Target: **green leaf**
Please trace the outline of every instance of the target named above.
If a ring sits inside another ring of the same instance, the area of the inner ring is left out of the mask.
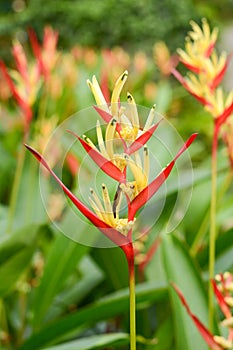
[[[53,303],[48,311],[46,315],[46,320],[51,320],[60,315],[67,310],[70,305],[76,305],[85,297],[87,297],[91,290],[103,280],[103,274],[99,267],[95,263],[88,255],[85,255],[80,262],[78,268],[79,272],[82,276],[75,276],[76,280],[74,282],[73,278],[63,291],[56,296]]]
[[[93,250],[92,254],[100,267],[101,267],[105,274],[107,282],[109,283],[114,290],[123,288],[128,285],[128,268],[126,259],[122,250],[116,248],[112,248],[106,249],[97,249]]]
[[[158,349],[168,350],[172,349],[173,337],[173,329],[172,320],[169,316],[159,327],[155,335],[155,336],[157,340],[157,344],[153,347],[151,347],[147,350]]]
[[[27,267],[30,262],[36,246],[36,241],[39,231],[39,227],[34,225],[30,225],[21,229],[10,235],[5,235],[2,239],[0,243],[0,297],[4,296],[8,293],[14,288],[16,283]]]
[[[191,309],[201,321],[203,323],[207,326],[208,320],[208,316],[207,299],[204,287],[198,271],[195,265],[184,246],[177,238],[171,235],[164,235],[162,245],[165,269],[167,274],[167,278],[169,282],[174,282],[180,289],[184,295]],[[172,304],[175,331],[176,345],[177,350],[183,349],[188,350],[207,350],[208,348],[195,326],[192,320],[188,315],[180,300],[173,290],[170,289],[171,302]]]
[[[103,298],[99,301],[89,306],[82,308],[75,312],[63,318],[45,326],[45,327],[36,333],[33,334],[18,350],[34,350],[49,343],[53,343],[62,337],[76,330],[81,326],[83,326],[114,317],[128,311],[129,307],[129,294],[128,288],[116,292]],[[138,309],[146,307],[155,301],[163,299],[166,295],[166,285],[149,282],[141,284],[136,287],[136,303]]]
[[[89,250],[89,247],[81,245],[77,243],[72,241],[68,238],[59,232],[48,254],[43,276],[40,284],[35,293],[35,298],[33,302],[34,310],[34,327],[38,329],[42,322],[43,323],[44,318],[48,311],[54,298],[61,290],[71,273],[73,273],[84,254]],[[40,297],[43,295],[43,298]]]
[[[61,345],[53,346],[48,348],[44,348],[44,350],[68,350],[66,349],[73,350],[85,350],[98,349],[102,349],[106,347],[113,346],[124,345],[129,343],[129,335],[125,333],[111,333],[113,334],[108,334],[91,336],[74,341],[66,343]]]
[[[43,182],[43,190],[48,192],[48,181],[42,177],[40,175],[38,167],[31,155],[26,153],[25,162],[22,174],[20,180],[20,184],[19,188],[14,216],[13,229],[25,226],[25,224],[43,224],[48,222],[48,216],[43,204],[41,196],[41,185]]]
[[[233,250],[233,241],[232,239],[233,231],[232,227],[229,231],[222,233],[217,237],[216,244],[216,252],[215,273],[221,273],[229,270],[232,268],[233,264],[232,258]],[[198,260],[202,267],[206,270],[206,274],[208,274],[208,254],[209,246],[206,246],[198,255]]]

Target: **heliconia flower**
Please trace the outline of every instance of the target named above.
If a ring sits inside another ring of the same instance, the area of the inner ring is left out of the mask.
[[[35,33],[32,29],[29,29],[29,36],[34,54],[38,61],[41,72],[43,74],[45,81],[48,81],[50,74],[56,63],[58,58],[57,46],[58,38],[58,32],[54,30],[50,27],[46,26],[44,30],[44,33],[42,45],[41,47],[39,43],[37,37]]]
[[[225,348],[220,344],[222,340],[221,337],[217,337],[213,335],[197,317],[198,316],[194,315],[189,307],[185,298],[180,289],[173,283],[172,282],[172,286],[176,292],[181,301],[185,308],[186,308],[187,312],[193,321],[199,332],[200,333],[207,344],[213,350],[224,350]]]
[[[32,118],[33,112],[32,107],[37,95],[38,91],[40,87],[40,74],[39,69],[37,64],[29,64],[26,56],[22,46],[18,41],[15,41],[12,50],[15,61],[16,66],[16,70],[8,71],[3,61],[0,61],[0,68],[2,72],[4,78],[13,96],[23,113],[25,131],[28,130],[29,125]]]
[[[187,91],[198,100],[213,117],[218,130],[233,112],[232,96],[232,92],[225,97],[222,88],[219,86],[226,72],[231,55],[227,56],[224,52],[218,56],[214,48],[217,37],[217,29],[215,28],[211,33],[208,23],[203,19],[202,28],[197,25],[196,23],[192,22],[193,31],[190,32],[185,46],[185,50],[177,49],[180,58],[180,62],[184,64],[190,71],[184,78],[177,69],[173,68],[171,72]]]
[[[14,98],[23,112],[24,122],[25,129],[28,129],[28,126],[32,118],[32,111],[30,106],[28,103],[20,94],[7,69],[3,61],[0,61],[0,68],[7,84]]]
[[[123,250],[129,249],[131,257],[133,253],[132,240],[132,231],[137,211],[158,191],[171,172],[177,160],[181,155],[193,142],[198,134],[193,134],[184,144],[174,158],[149,185],[148,182],[150,169],[149,154],[148,149],[146,144],[156,130],[160,123],[154,124],[155,114],[155,107],[151,109],[149,115],[143,128],[140,127],[138,114],[135,102],[132,96],[128,93],[128,106],[129,113],[127,114],[117,101],[125,81],[127,75],[126,72],[117,80],[112,96],[110,106],[105,105],[105,109],[102,109],[103,96],[96,79],[89,83],[99,105],[96,109],[107,123],[104,137],[99,121],[97,121],[96,129],[97,141],[97,146],[86,136],[81,137],[70,131],[79,141],[83,147],[99,167],[110,177],[118,182],[117,189],[113,201],[110,200],[109,192],[105,184],[102,185],[102,198],[99,198],[96,192],[91,188],[89,200],[93,211],[73,194],[62,182],[57,176],[39,152],[27,145],[28,149],[36,158],[49,172],[78,209],[88,219],[114,243],[122,247]],[[121,216],[124,211],[121,210],[122,196],[128,208],[127,216]],[[128,168],[133,179],[127,180]],[[139,151],[143,146],[143,150]]]
[[[122,188],[120,185],[120,191],[118,191],[118,198],[114,200],[113,207],[111,204],[106,186],[102,185],[102,194],[104,205],[104,207],[93,189],[91,192],[90,202],[95,212],[95,214],[69,190],[51,169],[43,157],[35,150],[31,146],[25,145],[28,149],[35,157],[49,172],[55,179],[60,186],[79,210],[85,216],[101,231],[116,244],[120,246],[127,245],[129,242],[127,233],[131,232],[137,210],[143,206],[159,189],[169,175],[179,156],[189,147],[196,137],[197,135],[193,134],[186,142],[172,161],[156,178],[153,182],[140,192],[136,196],[128,206],[129,210],[127,218],[119,218],[119,207],[121,200],[121,191],[127,194],[127,188]],[[142,179],[140,173],[135,174],[138,170],[137,165],[131,166],[131,169],[135,176],[135,180],[136,186],[140,186]],[[130,189],[131,183],[127,183]],[[131,191],[135,191],[133,187]]]

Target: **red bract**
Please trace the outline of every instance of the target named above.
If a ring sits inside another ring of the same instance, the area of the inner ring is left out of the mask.
[[[199,74],[201,71],[200,67],[195,66],[188,63],[181,59],[180,58],[180,62],[188,69],[193,72],[197,74]]]
[[[75,177],[78,172],[78,168],[79,170],[80,163],[75,155],[70,152],[67,155],[66,160],[71,173]]]
[[[222,69],[221,70],[210,83],[209,86],[211,90],[214,90],[221,82],[224,77],[225,73],[227,69],[230,57],[229,55],[228,58],[225,63]]]
[[[208,57],[206,58],[210,57],[215,47],[216,41],[216,40],[212,42],[211,42],[207,50],[206,49],[205,57]]]
[[[36,35],[33,29],[29,29],[29,36],[34,54],[38,61],[41,72],[43,75],[46,82],[48,80],[52,69],[55,63],[56,57],[56,48],[58,40],[58,32],[53,30],[51,27],[45,27],[44,32],[43,42],[41,47],[39,43]]]
[[[159,122],[154,125],[148,130],[144,132],[138,137],[136,139],[127,149],[126,152],[126,154],[130,155],[139,150],[142,146],[146,144],[146,142],[150,139],[154,132],[162,121],[162,118]]]
[[[214,339],[214,337],[200,320],[193,314],[188,305],[186,301],[184,296],[178,287],[173,283],[172,282],[172,286],[176,292],[185,308],[186,308],[187,312],[192,319],[199,332],[202,336],[206,343],[210,346],[212,350],[224,350],[224,348],[219,345]]]
[[[13,49],[12,50],[16,65],[16,67],[18,71],[22,77],[28,90],[30,89],[30,85],[28,71],[28,64],[26,56],[24,51],[21,45],[17,42],[13,45]]]
[[[222,114],[217,117],[215,122],[218,127],[219,127],[223,124],[224,124],[227,119],[233,112],[233,101],[223,112]]]
[[[122,248],[123,250],[127,249],[127,245],[130,243],[129,239],[114,228],[110,226],[103,221],[95,214],[81,201],[69,190],[57,176],[49,166],[43,157],[35,150],[31,146],[25,145],[27,148],[42,165],[46,168],[66,194],[83,215],[91,222],[108,238],[114,243],[118,246]]]
[[[190,137],[181,148],[175,157],[150,184],[135,197],[132,202],[130,207],[129,214],[129,220],[132,220],[136,214],[139,209],[146,204],[149,200],[159,189],[165,181],[171,172],[174,166],[176,161],[185,150],[190,146],[197,136],[196,132],[195,134],[191,135]]]
[[[102,156],[101,153],[94,149],[86,142],[81,138],[73,132],[69,131],[72,134],[78,139],[88,154],[101,169],[108,175],[119,182],[125,182],[125,178],[124,173],[122,173],[118,167],[114,165],[111,161]]]
[[[174,76],[183,86],[189,93],[199,101],[202,105],[207,106],[212,106],[210,102],[205,98],[202,96],[198,95],[191,90],[188,84],[185,79],[177,70],[173,68],[171,72]]]

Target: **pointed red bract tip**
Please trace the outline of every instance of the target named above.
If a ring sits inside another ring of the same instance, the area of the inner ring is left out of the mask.
[[[99,107],[97,106],[93,106],[94,108],[97,112],[102,118],[106,123],[108,123],[112,120],[113,116],[109,113],[105,111]]]
[[[186,149],[190,148],[189,147],[194,141],[198,135],[198,133],[193,133],[189,138],[184,144],[181,148],[177,154],[174,159],[175,161]]]
[[[215,120],[215,122],[218,126],[219,127],[226,122],[226,120],[230,117],[233,112],[233,102],[226,108],[225,109],[222,114],[218,116]]]
[[[141,135],[127,148],[126,153],[126,154],[130,155],[137,151],[138,150],[144,145],[146,144],[146,142],[150,139],[154,132],[158,127],[163,119],[161,119],[161,120],[146,131]]]
[[[133,220],[135,216],[137,211],[156,193],[165,181],[171,172],[174,166],[176,161],[182,154],[193,142],[197,136],[199,134],[195,133],[194,132],[184,144],[178,152],[174,158],[160,173],[155,179],[136,196],[133,200],[130,206],[129,215],[129,220]]]
[[[188,69],[197,74],[199,74],[201,71],[200,67],[192,65],[182,60],[179,61]]]
[[[94,149],[86,142],[76,134],[73,131],[67,130],[70,134],[74,135],[79,141],[85,150],[88,154],[101,169],[109,176],[119,182],[125,182],[125,178],[124,173],[123,171],[122,173],[118,167],[114,165],[114,163],[104,157],[101,153]]]

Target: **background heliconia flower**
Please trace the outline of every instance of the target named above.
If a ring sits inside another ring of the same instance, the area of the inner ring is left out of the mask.
[[[201,28],[195,22],[191,22],[192,29],[189,33],[186,39],[185,48],[184,50],[180,49],[177,50],[179,55],[180,61],[189,71],[184,78],[177,69],[172,68],[172,73],[188,92],[196,98],[209,112],[213,116],[214,120],[219,126],[222,125],[233,112],[233,91],[228,94],[224,93],[223,88],[219,86],[221,83],[229,63],[230,55],[228,58],[225,52],[218,55],[215,48],[218,32],[217,27],[211,32],[207,21],[203,19]]]
[[[48,81],[50,75],[58,59],[58,52],[56,48],[58,37],[58,32],[53,31],[53,29],[49,27],[45,27],[42,48],[39,44],[36,35],[33,30],[28,31],[34,53],[35,59],[29,61],[22,45],[17,41],[14,42],[12,51],[15,62],[16,69],[8,69],[3,61],[0,61],[0,68],[5,81],[12,95],[22,112],[23,116],[24,127],[25,133],[29,130],[29,126],[33,117],[33,107],[37,100],[40,89],[42,85],[42,76],[45,82]]]
[[[49,81],[48,80],[53,69],[57,62],[58,58],[57,44],[58,40],[58,32],[52,29],[52,28],[48,26],[44,28],[44,33],[42,45],[41,47],[39,43],[37,37],[35,33],[31,28],[29,31],[29,36],[34,54],[38,61],[40,70],[44,77],[45,81]]]

